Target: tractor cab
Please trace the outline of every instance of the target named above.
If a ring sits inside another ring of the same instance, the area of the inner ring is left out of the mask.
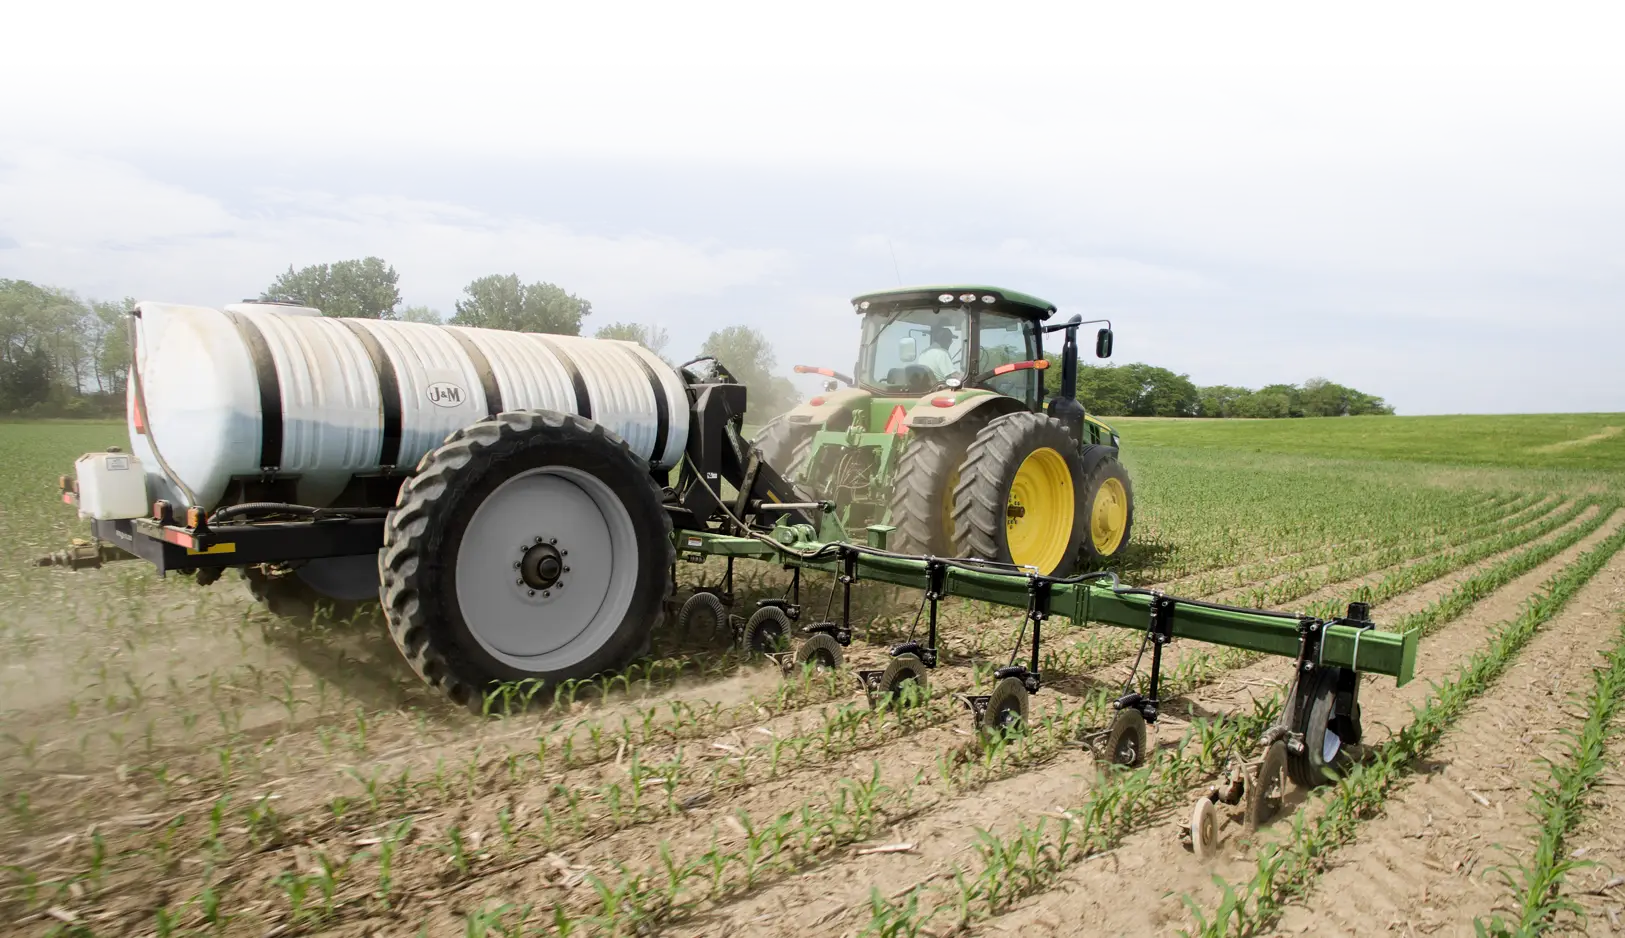
[[[1003,370],[1001,366],[1042,361],[1041,323],[1055,313],[1055,306],[1031,296],[979,285],[901,289],[855,297],[854,308],[864,319],[856,385],[883,397],[918,397],[941,389],[984,388],[1036,407],[1042,393],[1042,366]]]

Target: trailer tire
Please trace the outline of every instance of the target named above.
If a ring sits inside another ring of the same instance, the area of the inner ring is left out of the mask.
[[[890,502],[890,519],[895,528],[892,549],[902,553],[946,557],[955,555],[954,497],[966,451],[985,422],[968,416],[959,422],[940,429],[913,429],[899,461]]]
[[[1085,531],[1080,482],[1083,477],[1076,441],[1063,421],[1040,413],[1020,412],[997,417],[979,431],[967,450],[954,494],[953,509],[957,555],[1037,568],[1044,575],[1067,575],[1077,561],[1077,547]]]
[[[491,691],[509,682],[555,683],[621,669],[645,649],[651,632],[664,619],[669,571],[675,559],[670,520],[662,506],[661,492],[645,465],[616,434],[585,418],[548,411],[506,412],[457,431],[420,463],[418,472],[404,484],[385,525],[384,546],[378,559],[385,611],[393,638],[416,673],[455,702],[481,714]]]

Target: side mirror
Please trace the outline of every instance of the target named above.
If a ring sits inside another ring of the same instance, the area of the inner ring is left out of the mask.
[[[917,341],[914,337],[910,336],[901,339],[899,342],[899,355],[902,362],[907,363],[911,363],[916,361],[918,356],[917,345]]]
[[[1113,342],[1113,334],[1111,329],[1107,328],[1101,328],[1097,334],[1096,349],[1095,353],[1097,358],[1110,358],[1112,354]]]

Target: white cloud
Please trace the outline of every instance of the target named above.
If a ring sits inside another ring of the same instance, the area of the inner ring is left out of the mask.
[[[776,70],[601,70],[595,68],[412,68],[408,70],[213,70],[201,72],[60,72],[19,69],[0,77],[0,120],[67,147],[141,146],[194,153],[269,153],[399,162],[444,153],[535,158],[550,156],[764,166],[781,171],[882,173],[913,189],[950,194],[973,210],[1003,213],[1006,225],[1065,230],[1085,255],[1175,254],[1201,262],[1380,275],[1418,271],[1560,271],[1619,263],[1607,246],[1625,237],[1625,187],[1615,167],[1566,165],[1566,153],[1589,146],[1572,128],[1618,117],[1619,106],[1592,89],[1575,94],[1575,71],[1383,72],[1376,70],[1237,70],[1189,76],[1152,72],[1059,72],[1028,94],[973,93],[930,85],[929,72],[869,83]],[[1558,142],[1550,151],[1530,150],[1524,129]],[[1601,85],[1619,86],[1610,73],[1591,73]]]
[[[663,319],[681,350],[715,327],[749,321],[774,338],[782,362],[850,363],[857,330],[845,297],[896,280],[992,281],[1045,296],[1070,312],[1114,316],[1122,360],[1147,357],[1206,382],[1260,384],[1321,374],[1387,396],[1407,411],[1625,407],[1612,349],[1625,342],[1620,286],[1625,282],[1625,59],[1617,51],[1625,9],[1609,2],[1515,7],[1474,3],[1325,5],[860,3],[835,0],[812,7],[737,3],[465,4],[285,3],[267,10],[180,2],[141,8],[109,1],[8,10],[13,43],[0,69],[0,272],[103,295],[143,294],[211,304],[257,291],[285,266],[376,253],[398,265],[407,299],[448,309],[463,282],[494,270],[554,280],[591,298],[605,319]]]
[[[464,283],[488,273],[518,273],[522,279],[549,279],[592,299],[605,318],[654,320],[664,315],[663,304],[768,282],[786,272],[790,260],[779,250],[722,246],[647,233],[608,236],[582,233],[527,218],[494,216],[456,205],[384,195],[275,190],[258,191],[250,204],[238,207],[148,177],[118,161],[35,149],[0,155],[0,231],[19,245],[0,254],[0,267],[10,276],[70,286],[88,294],[217,304],[256,294],[286,267],[366,255],[380,255],[401,270],[403,293],[409,303],[429,303],[447,311]]]
[[[901,238],[894,242],[884,236],[871,234],[853,238],[853,252],[889,260],[893,251],[907,262],[906,282],[982,282],[987,279],[977,271],[1000,272],[1000,276],[1026,281],[1036,278],[1063,283],[1081,293],[1092,287],[1111,287],[1163,295],[1212,292],[1220,287],[1211,278],[1197,271],[1154,263],[1136,258],[1099,253],[1012,236],[992,243],[944,240],[922,241]],[[943,233],[949,236],[958,233],[952,228]]]

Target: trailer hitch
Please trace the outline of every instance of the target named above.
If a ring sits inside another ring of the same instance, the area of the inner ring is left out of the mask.
[[[93,543],[76,537],[68,548],[36,557],[35,565],[41,567],[62,566],[75,570],[100,568],[104,563],[122,560],[138,559],[133,555],[111,545],[103,543]]]

